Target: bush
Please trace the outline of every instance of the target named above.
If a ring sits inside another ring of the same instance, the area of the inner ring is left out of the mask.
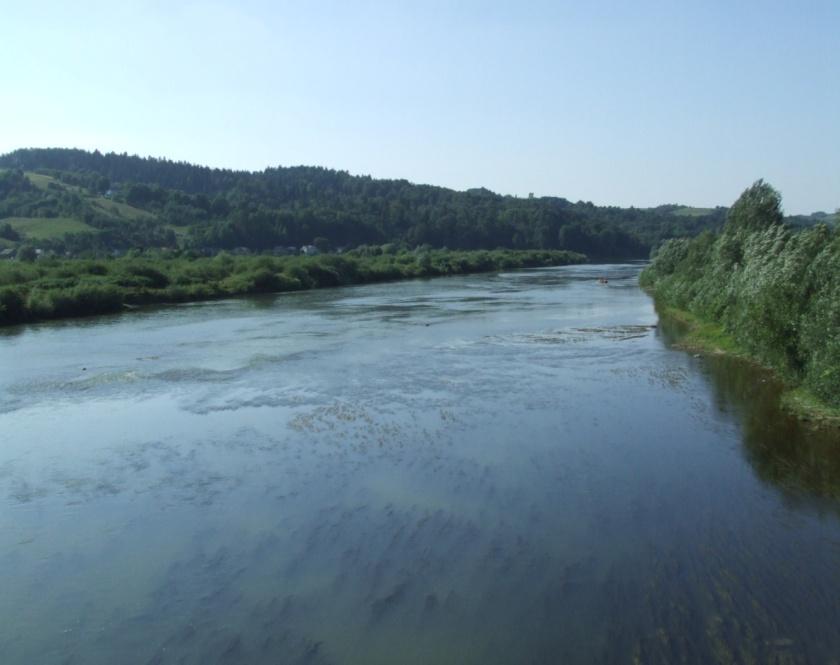
[[[26,311],[25,300],[23,296],[18,290],[10,288],[0,289],[0,324],[12,324],[22,322],[26,316]]]
[[[822,225],[796,232],[781,225],[781,199],[773,188],[760,181],[744,192],[732,208],[723,231],[720,235],[704,234],[692,240],[673,240],[666,243],[655,253],[651,265],[641,274],[641,284],[653,288],[658,300],[722,325],[740,346],[764,363],[776,369],[793,384],[802,384],[830,404],[840,406],[840,279],[840,234]]]
[[[141,264],[129,264],[123,268],[123,274],[117,278],[117,283],[122,286],[138,288],[161,289],[166,288],[170,282],[169,277],[159,270],[149,265]]]
[[[34,263],[6,262],[0,264],[0,325],[32,320],[77,316],[116,311],[125,303],[176,302],[230,295],[287,291],[415,277],[541,265],[557,265],[583,261],[584,256],[563,251],[532,252],[502,251],[472,253],[468,252],[428,251],[417,254],[389,247],[387,253],[371,250],[361,254],[308,257],[262,257],[220,255],[214,258],[199,258],[131,255],[104,262],[81,259],[56,259]]]
[[[29,296],[28,306],[33,318],[46,319],[85,316],[118,311],[123,305],[123,296],[119,289],[112,286],[81,284],[73,288],[49,290],[36,289]]]

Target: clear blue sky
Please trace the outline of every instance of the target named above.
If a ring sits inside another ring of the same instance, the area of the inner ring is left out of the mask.
[[[322,165],[380,177],[398,177],[462,189],[481,185],[502,193],[556,195],[603,204],[646,206],[672,202],[700,205],[730,204],[749,183],[762,176],[782,191],[787,212],[834,211],[840,203],[840,0],[816,1],[580,2],[401,2],[237,1],[213,2],[0,0],[0,128],[0,152],[31,146],[77,147],[160,156],[217,166],[257,169],[270,165]]]

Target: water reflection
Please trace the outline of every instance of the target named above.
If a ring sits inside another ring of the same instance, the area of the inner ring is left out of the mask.
[[[838,510],[840,502],[840,430],[827,426],[820,426],[801,421],[780,407],[780,398],[784,387],[772,373],[746,361],[721,354],[704,354],[698,363],[704,376],[708,378],[715,391],[717,408],[723,413],[731,412],[737,415],[741,430],[744,455],[760,479],[781,491],[790,501],[810,501],[810,506]],[[677,344],[686,329],[678,321],[662,316],[660,311],[660,330],[667,344]]]
[[[840,653],[840,524],[836,512],[836,467],[814,447],[803,457],[777,439],[772,410],[753,416],[767,386],[731,368],[669,349],[632,266],[581,267],[329,290],[250,302],[227,301],[138,313],[97,325],[36,326],[0,349],[0,490],[0,663],[21,663],[482,663],[826,663]],[[795,472],[780,484],[757,481],[755,471],[768,463],[775,474]]]

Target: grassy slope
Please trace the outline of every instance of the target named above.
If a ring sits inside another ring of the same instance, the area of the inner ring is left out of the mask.
[[[145,211],[121,202],[114,201],[103,196],[95,196],[80,187],[65,183],[53,177],[32,172],[24,173],[31,183],[40,189],[45,190],[52,186],[71,192],[80,196],[93,206],[105,213],[114,217],[120,217],[131,220],[142,219],[153,219],[154,215]]]
[[[132,220],[143,219],[154,219],[154,215],[146,211],[136,208],[125,203],[115,201],[102,197],[89,197],[91,204],[110,216]]]
[[[697,217],[708,215],[714,212],[714,208],[702,208],[685,206],[673,212],[676,216]]]
[[[53,177],[41,174],[30,172],[25,172],[26,176],[32,184],[40,189],[44,190],[48,189],[49,185],[52,184],[58,185],[64,188],[70,189],[70,187],[61,183]],[[77,189],[76,187],[71,189]]]
[[[675,347],[690,351],[700,351],[711,353],[733,355],[746,359],[750,359],[749,355],[724,329],[721,325],[700,319],[689,312],[657,303],[656,309],[659,316],[677,324],[681,330],[681,335]]]
[[[62,217],[52,218],[40,218],[12,217],[0,220],[0,224],[8,223],[23,237],[24,241],[48,240],[62,237],[66,234],[91,233],[97,230],[78,219]]]
[[[0,220],[0,224],[8,223],[23,236],[21,242],[36,242],[40,240],[48,240],[59,239],[67,234],[98,233],[97,229],[76,218],[66,217],[45,218],[41,217],[8,217]],[[111,200],[102,196],[93,196],[82,188],[64,183],[51,176],[27,171],[25,174],[32,184],[42,190],[55,189],[71,192],[80,196],[93,208],[114,219],[123,219],[132,221],[155,219],[152,214],[124,203]],[[0,248],[13,247],[20,243],[11,242],[0,239]],[[184,231],[176,227],[175,231],[183,235]]]

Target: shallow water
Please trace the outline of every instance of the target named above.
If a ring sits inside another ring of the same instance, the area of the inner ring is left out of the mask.
[[[571,267],[368,286],[157,309],[121,316],[13,329],[0,336],[0,664],[323,663],[840,663],[840,436],[807,433],[776,410],[777,386],[763,373],[723,358],[699,358],[668,347],[674,332],[658,322],[650,299],[637,288],[637,265]]]

